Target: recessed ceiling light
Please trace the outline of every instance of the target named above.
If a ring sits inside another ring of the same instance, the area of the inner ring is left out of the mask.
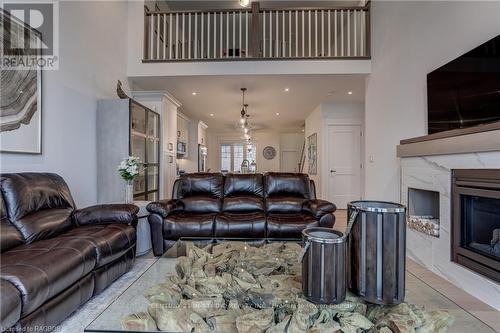
[[[289,92],[290,90],[288,87],[284,89],[285,92]]]
[[[302,129],[301,132],[305,132],[305,129]]]
[[[214,115],[214,113],[210,113],[210,117],[213,117]]]
[[[348,91],[348,94],[351,95],[354,93],[352,91]]]
[[[279,116],[281,114],[278,112],[277,111],[276,116]]]
[[[192,95],[195,96],[197,95],[197,92],[192,92]]]

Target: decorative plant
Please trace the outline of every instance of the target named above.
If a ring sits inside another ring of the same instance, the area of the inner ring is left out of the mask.
[[[140,171],[143,166],[141,162],[140,163],[140,158],[132,156],[129,156],[129,157],[123,160],[119,165],[117,170],[122,178],[129,183],[133,181],[139,174]]]

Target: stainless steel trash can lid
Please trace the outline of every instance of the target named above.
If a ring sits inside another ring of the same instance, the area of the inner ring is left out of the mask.
[[[345,241],[344,233],[329,228],[319,227],[312,227],[303,230],[302,233],[303,236],[306,241],[311,241],[315,242],[331,244],[336,243],[340,243]]]
[[[405,206],[397,203],[381,201],[368,201],[362,200],[364,201],[353,201],[348,204],[348,206],[351,206],[356,209],[360,211],[372,212],[383,213],[401,213],[405,212],[406,208]]]

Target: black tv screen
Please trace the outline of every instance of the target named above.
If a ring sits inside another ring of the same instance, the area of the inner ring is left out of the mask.
[[[427,75],[428,119],[428,133],[430,134],[448,130],[469,127],[477,125],[500,121],[500,35],[435,70]]]

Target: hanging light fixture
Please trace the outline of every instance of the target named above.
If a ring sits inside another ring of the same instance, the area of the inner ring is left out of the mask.
[[[240,112],[241,116],[240,123],[242,125],[241,127],[243,128],[247,121],[247,114],[246,110],[247,104],[245,104],[245,95],[247,88],[243,88],[239,89],[242,91],[242,107]]]
[[[251,135],[250,130],[251,128],[248,122],[250,116],[248,113],[248,105],[245,101],[245,94],[247,90],[246,88],[241,88],[242,94],[242,107],[240,113],[241,116],[237,124],[237,128],[240,128],[242,131],[242,139],[244,139],[247,143],[251,141]]]

